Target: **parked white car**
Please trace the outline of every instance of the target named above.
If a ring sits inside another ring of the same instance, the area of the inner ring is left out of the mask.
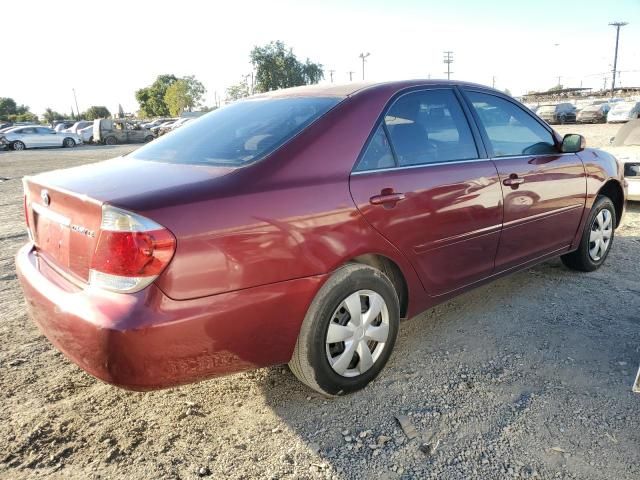
[[[75,133],[59,132],[47,127],[37,126],[29,126],[27,127],[17,127],[8,131],[3,133],[0,137],[0,145],[8,146],[14,150],[23,150],[27,148],[56,147],[74,147],[78,144],[83,143],[82,138]]]
[[[90,121],[82,120],[77,122],[72,126],[71,127],[64,130],[63,129],[64,132],[73,133],[79,133],[80,130],[89,126],[93,126],[93,121]]]
[[[640,119],[636,119],[628,122],[619,129],[616,135],[611,142],[611,146],[602,149],[615,156],[624,166],[624,177],[628,184],[627,199],[633,201],[640,201]]]
[[[89,143],[93,141],[93,122],[90,122],[90,125],[86,127],[79,130],[78,130],[77,134],[82,138],[83,143]]]
[[[172,124],[169,130],[174,130],[182,126],[191,120],[193,119],[191,118],[185,117],[187,118],[181,118]]]
[[[634,102],[620,102],[613,105],[607,116],[607,123],[615,123],[626,122],[633,119],[640,118],[640,102]]]

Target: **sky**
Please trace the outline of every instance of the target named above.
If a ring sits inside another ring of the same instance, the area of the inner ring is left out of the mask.
[[[48,107],[65,113],[75,107],[73,88],[81,111],[92,105],[106,105],[113,113],[121,103],[126,111],[135,112],[138,107],[134,94],[137,89],[151,84],[158,74],[195,75],[207,88],[205,103],[213,106],[215,98],[224,98],[225,89],[251,72],[249,53],[253,47],[274,40],[284,41],[302,61],[307,58],[325,66],[325,82],[330,82],[329,70],[335,70],[334,83],[348,82],[352,70],[354,81],[362,79],[361,53],[370,53],[365,66],[365,80],[384,80],[446,77],[442,51],[453,50],[452,78],[508,89],[515,95],[556,86],[560,75],[562,86],[602,88],[605,75],[610,83],[616,32],[608,23],[621,20],[630,23],[621,29],[618,63],[619,85],[640,86],[640,0],[517,0],[381,1],[374,0],[220,1],[123,1],[68,3],[34,0],[27,2],[11,2],[10,17],[24,19],[20,22],[4,22],[0,33],[5,61],[0,69],[0,97],[11,97],[40,115]]]

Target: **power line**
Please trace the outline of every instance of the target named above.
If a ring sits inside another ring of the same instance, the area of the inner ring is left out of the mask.
[[[447,66],[447,71],[445,72],[447,75],[447,79],[450,80],[451,73],[453,73],[450,69],[453,62],[453,51],[444,51],[444,57],[443,61]]]
[[[616,80],[617,62],[619,41],[620,28],[628,24],[627,22],[613,22],[608,25],[616,27],[616,38],[614,58],[613,68],[612,73],[612,77],[611,96],[613,97],[614,93]]]

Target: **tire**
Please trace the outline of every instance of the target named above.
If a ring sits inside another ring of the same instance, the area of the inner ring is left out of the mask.
[[[596,270],[603,264],[610,250],[613,243],[616,224],[616,215],[615,208],[612,202],[607,196],[599,195],[595,201],[585,225],[579,247],[576,251],[561,256],[561,259],[565,266],[571,269],[580,271],[589,272]]]
[[[76,146],[76,142],[71,138],[65,138],[63,141],[63,147],[66,148],[72,148]]]
[[[14,141],[11,146],[13,150],[18,151],[24,150],[26,149],[26,145],[21,141]]]
[[[289,367],[297,378],[311,388],[327,396],[337,396],[360,390],[377,377],[389,359],[397,336],[400,312],[398,295],[388,277],[380,271],[369,266],[360,264],[347,264],[336,271],[321,288],[309,307],[300,331]],[[365,312],[360,311],[353,317],[350,312],[363,307]],[[337,342],[327,342],[331,331]],[[371,313],[372,308],[380,312],[374,319]],[[366,361],[362,355],[368,352]]]
[[[151,135],[144,137],[144,143],[148,143],[153,140],[154,140],[155,137]]]
[[[105,139],[105,144],[111,146],[115,145],[117,144],[117,140],[116,137],[110,136]]]

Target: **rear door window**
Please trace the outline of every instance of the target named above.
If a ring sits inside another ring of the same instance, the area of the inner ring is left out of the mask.
[[[395,160],[386,134],[382,125],[379,125],[375,133],[371,139],[362,157],[354,171],[361,171],[376,170],[384,168],[390,168],[395,166]]]
[[[499,157],[544,154],[558,154],[552,134],[529,114],[508,100],[493,95],[472,91],[466,92],[480,120],[481,126],[485,131],[493,150],[493,157]]]
[[[468,123],[461,106],[452,89],[435,89],[414,92],[401,96],[386,113],[384,120],[397,159],[398,167],[460,160],[478,159],[478,152]]]

